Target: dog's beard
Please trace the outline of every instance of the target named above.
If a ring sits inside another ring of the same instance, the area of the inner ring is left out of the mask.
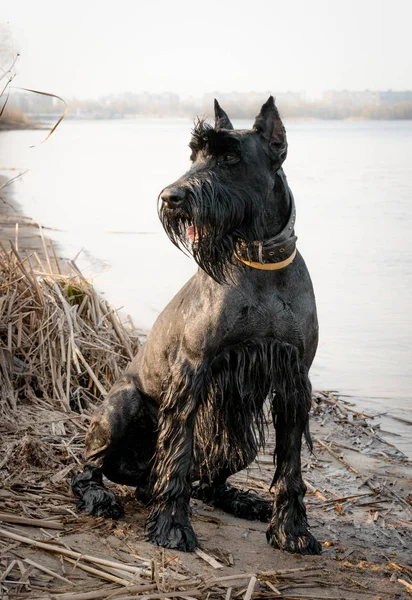
[[[191,253],[199,266],[219,284],[232,279],[233,265],[239,263],[235,257],[236,247],[239,241],[251,242],[263,238],[264,210],[263,198],[249,189],[246,196],[244,191],[231,185],[230,190],[209,174],[202,173],[202,176],[192,177],[185,182],[186,198],[182,207],[171,209],[163,205],[159,208],[159,216],[165,230],[172,243],[182,250]]]

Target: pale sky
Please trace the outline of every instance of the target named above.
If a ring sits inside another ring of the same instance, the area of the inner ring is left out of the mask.
[[[195,0],[99,0],[0,0],[0,20],[9,24],[15,47],[21,54],[15,84],[67,96],[94,97],[113,92],[172,91],[184,96],[216,91],[305,91],[313,96],[327,89],[412,89],[412,0],[210,0],[206,3]]]

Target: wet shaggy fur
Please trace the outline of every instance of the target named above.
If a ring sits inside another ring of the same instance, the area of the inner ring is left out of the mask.
[[[215,103],[215,127],[197,122],[190,142],[192,165],[189,171],[160,193],[159,215],[168,236],[175,245],[191,252],[200,269],[180,290],[158,318],[144,346],[93,417],[86,439],[86,464],[83,472],[75,476],[71,484],[79,510],[118,519],[122,511],[119,499],[103,485],[102,474],[113,481],[136,487],[136,497],[152,506],[145,531],[154,544],[192,552],[198,543],[190,521],[190,499],[192,495],[239,517],[268,521],[267,541],[276,548],[307,554],[319,554],[320,545],[309,531],[303,499],[306,490],[301,473],[301,451],[302,435],[310,445],[309,420],[311,389],[308,373],[317,348],[318,332],[315,301],[308,271],[299,252],[290,266],[280,270],[257,270],[237,260],[237,245],[251,247],[256,241],[274,238],[288,225],[293,203],[282,165],[287,153],[286,133],[271,96],[259,112],[252,130],[234,130],[226,113]],[[276,436],[272,502],[231,485],[226,479],[252,463],[264,441],[267,405],[272,412]],[[292,226],[287,239],[295,238]]]

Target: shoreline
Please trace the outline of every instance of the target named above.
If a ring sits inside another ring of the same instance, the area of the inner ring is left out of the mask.
[[[34,231],[39,228],[36,223],[29,217],[25,216],[20,206],[13,196],[11,189],[12,184],[9,185],[10,179],[0,174],[0,242],[4,245],[11,241],[16,247],[16,233],[18,233],[17,241],[20,248],[25,251],[43,253],[43,246],[41,240],[40,234]],[[18,226],[18,231],[16,231],[16,223]]]
[[[48,251],[51,251],[54,256],[57,254],[57,259],[62,266],[67,260],[59,254],[59,243],[47,236],[47,232],[53,229],[36,222],[30,217],[24,214],[22,207],[14,197],[11,180],[15,178],[10,178],[0,175],[0,242],[7,251],[9,250],[8,244],[11,241],[17,250],[27,253],[36,253],[42,261],[47,259],[44,244],[49,245]],[[41,233],[44,233],[43,240]]]
[[[95,114],[85,115],[73,115],[69,113],[64,118],[63,122],[74,122],[78,123],[94,121],[114,121],[118,122],[137,121],[150,121],[148,120],[183,122],[193,121],[192,116],[185,116],[161,115],[157,114],[149,115],[125,115],[121,117],[100,116]],[[283,118],[286,123],[296,123],[305,122],[309,123],[330,122],[357,123],[388,122],[408,122],[412,121],[412,117],[404,118],[367,118],[361,115],[356,116],[336,117],[300,116],[288,116]],[[46,116],[40,121],[35,121],[28,123],[2,123],[0,120],[0,133],[12,131],[35,130],[40,130],[49,131],[57,121],[61,115],[50,115],[50,117]],[[241,121],[251,121],[254,117],[234,117],[234,120]]]
[[[3,132],[19,130],[34,130],[41,129],[39,130],[48,129],[45,123],[41,121],[31,121],[26,123],[17,121],[12,121],[0,120],[0,133]]]

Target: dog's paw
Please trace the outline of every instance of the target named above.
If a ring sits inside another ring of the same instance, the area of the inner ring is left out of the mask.
[[[122,505],[119,499],[111,490],[107,489],[103,486],[101,474],[97,469],[85,469],[85,471],[73,477],[71,484],[71,488],[72,492],[76,498],[76,506],[79,511],[93,516],[117,519],[121,517],[124,513]]]
[[[84,512],[93,516],[109,518],[116,520],[123,516],[124,512],[121,502],[112,491],[104,488],[95,488],[85,492],[82,498],[78,499],[76,504],[77,508],[80,512]]]
[[[260,496],[252,490],[245,491],[241,490],[237,490],[237,493],[233,501],[233,514],[237,517],[250,520],[258,520],[262,522],[269,522],[271,518],[273,510],[273,503],[270,501]]]
[[[245,490],[239,489],[227,483],[221,486],[213,487],[204,483],[197,486],[194,490],[192,497],[199,499],[206,503],[220,508],[226,512],[232,514],[236,517],[249,520],[258,520],[264,522],[269,522],[273,512],[273,502],[262,497],[253,490]]]
[[[297,526],[289,525],[272,520],[266,532],[266,537],[269,544],[276,548],[293,553],[308,555],[320,555],[322,550],[321,545],[305,526],[302,523]]]
[[[147,527],[148,538],[151,543],[167,548],[187,552],[194,552],[198,544],[196,536],[188,519],[179,521],[169,515],[167,511],[154,511],[158,514],[148,516]]]

